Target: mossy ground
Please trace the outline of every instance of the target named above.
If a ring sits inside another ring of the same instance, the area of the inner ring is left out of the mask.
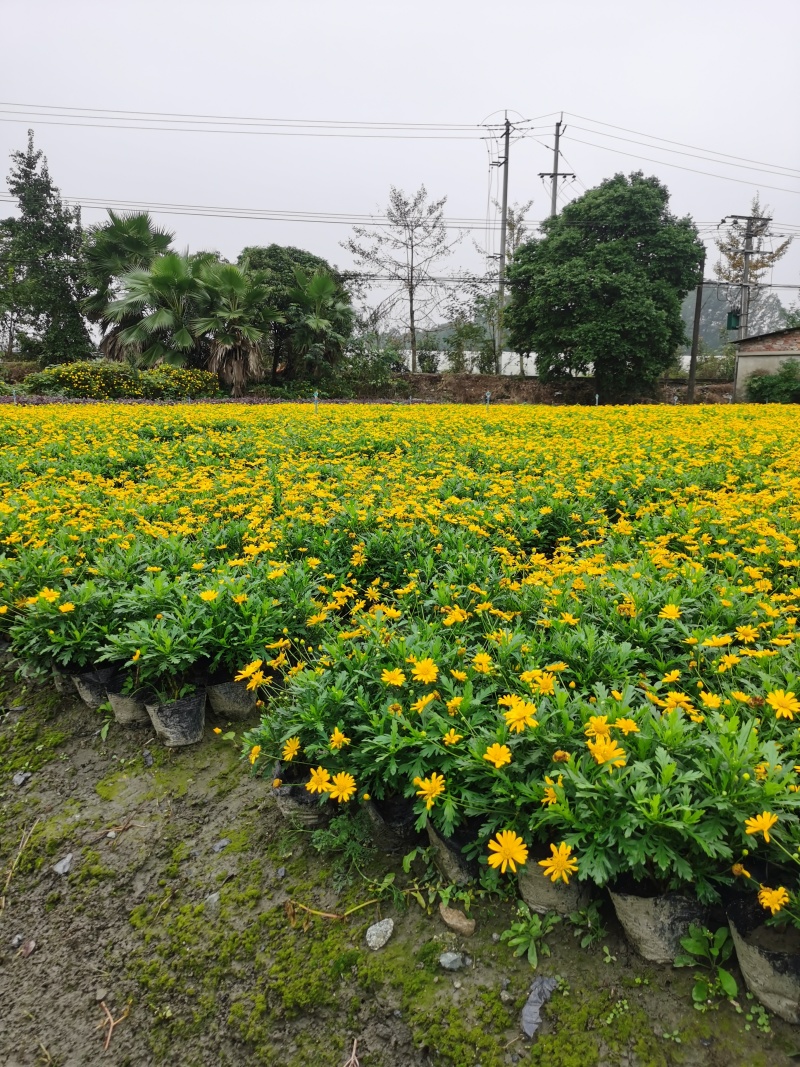
[[[496,937],[513,918],[513,900],[476,902],[477,935],[463,942],[415,904],[399,909],[384,901],[356,911],[347,922],[308,914],[300,906],[337,914],[372,898],[373,889],[360,878],[340,889],[334,862],[311,847],[310,834],[288,829],[268,799],[265,784],[249,777],[234,748],[208,732],[204,744],[173,753],[159,747],[146,731],[125,731],[113,725],[105,742],[100,737],[101,718],[45,690],[24,691],[7,681],[0,701],[6,710],[0,721],[0,884],[4,883],[26,829],[35,828],[9,882],[0,930],[0,1062],[27,1067],[42,1063],[71,1067],[98,1062],[137,1067],[152,1065],[303,1067],[343,1064],[357,1042],[360,1067],[502,1067],[513,1064],[559,1067],[722,1067],[789,1067],[800,1036],[775,1019],[766,1035],[727,1004],[704,1015],[692,1010],[689,974],[644,963],[630,952],[610,918],[607,964],[600,948],[581,950],[565,921],[549,937],[553,955],[542,960],[538,972],[561,977],[540,1033],[532,1044],[521,1035],[518,1019],[533,973]],[[369,923],[388,914],[395,918],[395,936],[378,954],[368,949],[363,936]],[[115,1030],[108,1055],[102,1055],[100,994],[117,1018],[128,1007],[130,1015]],[[472,964],[455,974],[440,969],[438,955],[451,947],[468,953]],[[37,943],[26,959],[10,946],[16,933]],[[391,863],[382,858],[370,860],[365,873],[379,879]],[[73,869],[61,878],[51,868],[72,851]],[[22,788],[10,784],[19,768],[34,774]]]

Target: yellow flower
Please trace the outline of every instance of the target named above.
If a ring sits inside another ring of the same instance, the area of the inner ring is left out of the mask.
[[[49,603],[52,603],[60,597],[60,593],[58,591],[45,587],[44,587],[38,595]]]
[[[610,724],[608,723],[607,716],[591,716],[584,728],[584,732],[587,737],[591,737],[610,736]]]
[[[613,767],[621,767],[625,765],[627,757],[625,752],[616,741],[607,736],[599,735],[594,740],[587,741],[587,746],[596,763],[600,765],[608,763]]]
[[[464,696],[455,696],[446,702],[446,707],[449,714],[453,716],[457,713],[464,699]]]
[[[659,618],[670,620],[674,620],[680,618],[682,613],[680,608],[674,604],[668,604],[663,607],[659,613]]]
[[[431,658],[426,658],[414,664],[411,673],[414,680],[428,684],[435,682],[438,676],[438,668]]]
[[[579,624],[580,619],[569,613],[563,612],[560,616],[559,620],[565,624],[574,626]]]
[[[416,795],[425,799],[426,810],[430,810],[436,798],[445,791],[445,777],[433,771],[429,778],[422,779],[418,777],[413,780],[413,784],[419,787]]]
[[[281,778],[274,778],[272,782],[272,788],[276,789],[281,787],[283,783]]]
[[[337,726],[331,734],[329,742],[332,750],[337,751],[341,749],[345,745],[349,745],[351,739],[345,736]]]
[[[410,706],[410,711],[420,712],[437,698],[438,694],[435,690],[420,697],[417,701],[413,702]]]
[[[354,777],[345,771],[334,775],[332,782],[327,789],[331,798],[340,803],[349,801],[356,791],[356,785]]]
[[[717,709],[721,707],[722,703],[722,698],[715,694],[703,690],[700,694],[700,698],[705,706],[711,709]]]
[[[680,678],[681,674],[680,670],[676,669],[666,674],[665,674],[661,681],[664,684],[668,684],[672,683],[676,681]]]
[[[495,743],[488,747],[483,756],[483,759],[494,764],[495,768],[499,769],[503,766],[511,762],[511,752],[507,746]]]
[[[523,732],[526,727],[535,727],[539,724],[534,718],[537,709],[535,704],[524,701],[516,695],[501,698],[500,704],[505,703],[509,704],[509,709],[503,713],[506,724],[511,731],[519,733]]]
[[[192,565],[192,569],[198,571],[203,570],[206,565],[202,562],[197,562]]]
[[[213,732],[219,736],[222,732],[221,728],[217,727],[215,727],[214,729],[213,727]]]
[[[750,625],[743,625],[736,628],[735,632],[738,640],[744,643],[752,643],[758,638],[758,630]]]
[[[141,649],[137,648],[131,657],[131,662],[138,662],[141,656]]]
[[[151,573],[158,573],[163,569],[156,566],[146,566],[146,572]]]
[[[6,614],[8,611],[8,605],[4,605],[0,606],[0,614]]]
[[[788,904],[790,899],[788,892],[784,887],[780,887],[774,890],[762,885],[758,893],[758,898],[759,902],[765,909],[769,909],[773,915],[780,911],[784,905]]]
[[[287,740],[282,751],[282,758],[287,762],[292,761],[299,751],[301,746],[299,737],[295,736]]]
[[[493,666],[491,658],[487,653],[477,653],[472,660],[473,669],[478,673],[485,674],[489,674],[491,671]]]
[[[611,692],[614,699],[618,701],[623,701],[623,694],[617,690],[612,690]]]
[[[702,643],[704,647],[715,648],[723,647],[730,644],[732,640],[731,635],[724,635],[720,636],[713,636],[704,640]]]
[[[558,781],[554,782],[549,776],[545,776],[545,788],[541,803],[548,806],[557,803],[558,797],[555,791],[556,786],[561,787],[563,783],[563,776],[559,776]]]
[[[254,765],[258,758],[262,750],[260,745],[254,745],[250,750],[248,757],[250,764]]]
[[[640,732],[638,725],[633,719],[627,718],[619,718],[612,724],[614,728],[621,730],[626,737],[628,734]]]
[[[745,822],[746,830],[746,834],[751,835],[759,833],[763,833],[765,842],[770,843],[769,831],[778,821],[778,817],[771,813],[765,811],[756,816],[748,818]]]
[[[329,772],[323,766],[319,766],[315,769],[312,769],[310,780],[305,784],[305,788],[311,793],[323,793],[329,791],[331,784],[331,780]]]
[[[256,659],[241,669],[234,679],[237,682],[242,681],[248,678],[260,669],[263,663],[263,659]]]
[[[785,718],[793,720],[795,714],[800,714],[800,705],[793,691],[786,691],[779,689],[774,691],[769,692],[767,696],[767,702],[774,711],[776,719]]]
[[[211,602],[218,598],[218,591],[214,590],[206,590],[199,593],[200,599],[206,602]]]
[[[368,801],[371,799],[371,795],[369,793],[365,793],[361,796],[363,801]]]
[[[540,673],[531,683],[531,687],[542,695],[545,696],[554,694],[555,690],[555,685],[556,679],[554,675],[545,671]]]
[[[381,676],[382,682],[388,685],[400,687],[404,685],[406,680],[406,675],[400,668],[395,669],[383,669]]]
[[[71,612],[75,610],[75,605],[70,602],[65,602],[59,606],[59,611],[63,613],[67,613]]]
[[[562,842],[558,846],[550,844],[551,856],[544,860],[538,861],[538,865],[542,866],[544,876],[550,878],[553,883],[563,879],[564,884],[568,884],[570,876],[578,871],[578,864],[572,856],[572,847]]]
[[[248,599],[247,594],[237,594],[232,597],[233,602],[237,604],[241,604],[245,603]]]
[[[563,750],[556,750],[553,754],[552,758],[553,762],[562,763],[570,762],[571,758],[571,754]]]
[[[719,659],[717,669],[720,674],[730,669],[741,661],[741,657],[734,654],[725,654]]]
[[[735,863],[732,867],[732,872],[734,876],[739,877],[743,877],[750,878],[752,877],[748,871],[744,868],[743,864],[739,863]]]
[[[458,734],[452,727],[443,737],[443,741],[445,745],[453,745],[462,739],[462,735]]]
[[[459,670],[451,669],[450,673],[455,680],[462,682],[466,681],[467,677],[466,672]]]
[[[502,874],[510,867],[512,873],[516,873],[517,865],[524,866],[528,858],[528,850],[522,838],[509,829],[497,833],[494,839],[488,842],[488,847],[490,854],[487,861],[489,866],[495,868],[499,867]]]

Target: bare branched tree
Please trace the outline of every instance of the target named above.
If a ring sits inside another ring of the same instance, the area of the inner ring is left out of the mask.
[[[375,310],[376,320],[402,307],[403,325],[409,336],[413,372],[417,372],[418,330],[429,323],[432,313],[442,303],[441,287],[433,268],[452,253],[453,249],[463,238],[463,233],[450,237],[442,212],[447,198],[429,202],[426,188],[423,184],[412,197],[392,185],[386,213],[388,224],[385,229],[374,230],[354,226],[354,235],[342,244],[353,256],[359,268],[370,272],[366,279],[373,283],[389,283],[391,291]]]

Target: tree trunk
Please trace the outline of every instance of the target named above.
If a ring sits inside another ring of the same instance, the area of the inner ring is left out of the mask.
[[[411,367],[412,373],[417,373],[417,341],[415,321],[414,296],[414,291],[412,287],[409,287],[409,327],[411,350]]]

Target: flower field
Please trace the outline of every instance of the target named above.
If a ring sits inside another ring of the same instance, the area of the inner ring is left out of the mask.
[[[296,782],[336,811],[372,799],[407,798],[422,828],[427,820],[476,858],[487,888],[527,863],[555,882],[576,878],[604,886],[626,879],[713,900],[734,881],[781,921],[796,910],[793,866],[800,839],[800,715],[797,616],[800,611],[800,424],[779,408],[371,408],[117,407],[5,409],[0,413],[0,633],[31,672],[78,672],[109,663],[127,679],[127,689],[173,700],[210,679],[239,680],[263,700],[262,724],[248,733],[246,755],[256,772]]]

